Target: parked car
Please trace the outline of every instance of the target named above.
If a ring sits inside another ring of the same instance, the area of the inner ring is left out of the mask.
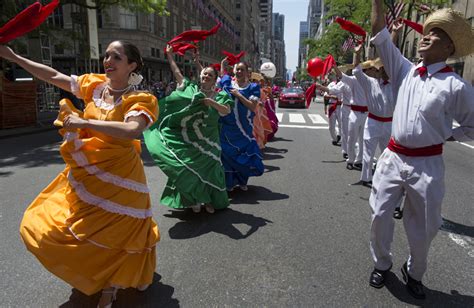
[[[278,107],[299,107],[306,108],[305,95],[304,90],[300,87],[288,87],[290,88],[285,88],[281,91],[278,102]]]

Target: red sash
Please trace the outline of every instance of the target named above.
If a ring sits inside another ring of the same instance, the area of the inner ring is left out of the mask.
[[[330,118],[333,112],[336,111],[338,105],[342,105],[342,101],[338,100],[335,103],[331,104],[331,105],[328,110],[328,118]]]
[[[368,111],[368,107],[367,106],[351,105],[350,106],[351,110],[364,113]]]
[[[408,148],[396,143],[392,136],[387,147],[392,151],[396,153],[401,154],[408,156],[418,157],[429,156],[441,155],[443,150],[443,144],[438,144],[420,148]]]
[[[380,117],[373,114],[369,112],[368,115],[368,117],[377,121],[382,122],[390,122],[392,121],[392,117]]]

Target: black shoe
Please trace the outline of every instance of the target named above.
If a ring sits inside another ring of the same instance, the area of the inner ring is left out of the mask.
[[[339,135],[337,135],[336,143],[337,143],[341,140],[341,136]]]
[[[343,153],[343,157],[344,159],[348,159],[348,154],[347,153]]]
[[[370,188],[372,188],[372,181],[361,181],[363,187],[364,186]]]
[[[407,263],[405,262],[401,269],[402,275],[403,275],[403,279],[406,284],[406,288],[409,294],[415,298],[418,299],[424,299],[426,298],[426,294],[425,294],[423,285],[421,281],[418,281],[410,277],[408,273],[407,267]]]
[[[361,170],[362,170],[362,163],[355,163],[354,165],[354,169]]]
[[[349,170],[353,170],[354,169],[354,165],[351,163],[347,163],[346,168]]]
[[[332,145],[337,146],[338,145],[338,141],[332,141]]]
[[[394,212],[393,217],[395,219],[402,219],[403,217],[403,210],[399,208],[401,207],[397,207]]]
[[[374,269],[371,273],[370,276],[369,281],[369,285],[375,288],[382,288],[385,284],[385,282],[386,274],[391,270],[392,266],[391,264],[390,267],[386,270],[382,271],[375,268]]]

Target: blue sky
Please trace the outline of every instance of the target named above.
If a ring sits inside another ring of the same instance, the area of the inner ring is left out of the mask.
[[[285,15],[285,26],[284,33],[286,56],[287,58],[286,67],[293,72],[298,64],[298,55],[299,33],[299,25],[300,21],[306,21],[307,17],[307,12],[309,0],[273,0],[273,12]]]

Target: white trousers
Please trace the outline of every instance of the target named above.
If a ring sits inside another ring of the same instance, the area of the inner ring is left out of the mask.
[[[378,146],[382,153],[387,146],[391,135],[391,130],[392,122],[381,122],[368,117],[365,123],[363,138],[363,165],[360,180],[368,182],[372,180],[372,172],[373,160]]]
[[[349,117],[351,110],[349,105],[344,103],[340,109],[341,130],[340,132],[341,136],[341,144],[342,152],[343,154],[347,153],[347,142],[348,134],[349,128],[348,130],[349,124]]]
[[[329,130],[331,137],[333,141],[337,141],[337,136],[341,134],[341,115],[340,106],[338,105],[335,110],[331,115],[328,120],[329,120]]]
[[[441,212],[441,206],[445,191],[444,180],[444,163],[441,155],[422,157],[409,157],[395,153],[386,148],[379,159],[373,181],[373,186],[369,201],[372,211],[372,219],[370,243],[370,247],[375,267],[380,270],[387,270],[392,263],[391,244],[393,240],[394,226],[394,221],[392,217],[395,208],[401,201],[404,192],[406,193],[404,206],[403,221],[410,249],[410,254],[408,260],[408,271],[411,277],[417,280],[421,280],[427,268],[427,258],[430,245],[442,223]]]
[[[363,154],[363,143],[364,127],[367,116],[367,112],[364,113],[350,110],[348,127],[347,148],[347,152],[348,156],[347,163],[361,163]],[[356,151],[356,143],[358,143],[357,154]]]

